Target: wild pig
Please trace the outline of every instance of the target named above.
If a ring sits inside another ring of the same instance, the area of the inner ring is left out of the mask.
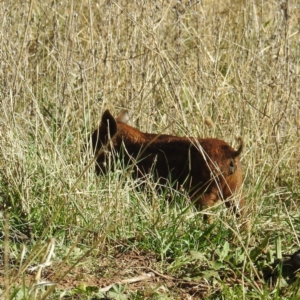
[[[240,146],[236,151],[224,141],[214,138],[203,138],[181,137],[163,134],[155,134],[145,133],[127,124],[129,119],[127,110],[120,113],[115,119],[107,109],[103,114],[99,128],[94,131],[91,137],[93,151],[97,155],[96,164],[96,170],[97,174],[106,173],[109,167],[114,168],[113,163],[108,164],[108,158],[113,150],[123,159],[125,164],[133,164],[133,176],[138,177],[142,177],[152,171],[156,179],[163,184],[168,181],[176,184],[174,186],[182,187],[187,190],[191,199],[198,209],[205,207],[214,205],[219,199],[224,200],[226,206],[239,216],[244,208],[244,197],[241,190],[243,181],[241,166],[239,158],[243,148],[243,140],[239,138]]]

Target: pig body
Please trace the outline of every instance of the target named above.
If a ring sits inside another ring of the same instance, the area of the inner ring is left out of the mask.
[[[199,138],[181,137],[169,135],[144,133],[133,127],[127,124],[129,119],[127,111],[123,111],[119,116],[114,118],[107,109],[103,115],[99,128],[95,130],[92,136],[92,145],[94,152],[97,156],[96,165],[96,172],[99,174],[108,172],[109,166],[113,168],[113,163],[108,164],[108,157],[114,150],[124,161],[125,165],[129,164],[133,164],[133,176],[137,177],[141,177],[152,172],[155,177],[162,185],[168,181],[174,184],[175,187],[182,187],[187,190],[191,199],[199,209],[213,205],[220,199],[225,201],[226,206],[239,216],[244,207],[244,197],[241,190],[243,181],[240,161],[238,157],[242,151],[243,147],[243,143],[241,139],[239,148],[235,150],[225,142],[221,140],[213,138]]]

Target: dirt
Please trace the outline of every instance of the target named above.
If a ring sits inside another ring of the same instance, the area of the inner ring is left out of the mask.
[[[72,268],[72,264],[62,263],[58,261],[54,262],[49,266],[44,268],[40,276],[37,276],[37,270],[25,272],[25,282],[29,286],[37,282],[45,281],[55,283],[55,287],[56,291],[66,292],[74,296],[77,292],[90,290],[98,292],[102,289],[103,293],[109,296],[110,291],[118,284],[123,286],[122,293],[127,294],[138,291],[142,299],[147,299],[156,294],[162,294],[166,296],[171,296],[175,299],[203,299],[209,292],[210,288],[207,282],[203,280],[196,282],[167,275],[159,268],[161,264],[154,253],[147,253],[133,251],[125,253],[119,253],[109,256],[100,255],[91,257],[87,257]],[[13,285],[22,284],[22,275]],[[3,274],[0,274],[0,282],[4,282]],[[105,299],[115,299],[109,297]]]

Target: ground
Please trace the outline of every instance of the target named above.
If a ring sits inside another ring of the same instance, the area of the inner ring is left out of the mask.
[[[124,295],[132,293],[137,293],[144,299],[148,298],[153,299],[154,295],[162,295],[169,296],[176,295],[176,299],[200,299],[205,297],[209,291],[210,287],[207,281],[202,279],[198,282],[172,277],[174,276],[164,275],[162,271],[158,271],[160,263],[154,253],[149,252],[145,253],[137,251],[130,251],[132,252],[120,253],[113,256],[105,257],[101,255],[92,258],[88,257],[83,260],[70,271],[71,265],[57,261],[53,262],[50,266],[43,269],[39,282],[44,282],[57,283],[55,286],[56,290],[64,294],[64,299],[74,299],[75,295],[81,294],[90,295],[94,294],[97,295],[95,299],[106,299],[98,295],[104,295],[110,299],[115,299],[115,292]],[[26,272],[26,282],[28,286],[34,284],[37,272],[35,269],[33,272]],[[57,280],[57,274],[63,274],[68,272],[61,280]],[[1,275],[0,280],[2,283],[4,278]]]

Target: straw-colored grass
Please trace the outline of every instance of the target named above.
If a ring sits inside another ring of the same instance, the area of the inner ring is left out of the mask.
[[[299,72],[300,68],[299,19],[299,1],[255,1],[217,1],[213,0],[191,1],[25,1],[17,2],[5,0],[0,5],[0,158],[0,230],[2,237],[0,244],[0,299],[57,299],[64,296],[73,299],[104,299],[100,287],[153,270],[157,279],[133,285],[116,285],[105,294],[112,299],[263,299],[294,299],[299,296],[297,275],[293,280],[277,274],[272,263],[283,254],[291,254],[299,249],[300,147]],[[86,168],[91,158],[80,150],[88,140],[89,134],[98,124],[102,113],[107,107],[115,116],[123,107],[130,110],[132,124],[143,131],[205,137],[218,137],[237,147],[236,137],[242,136],[246,146],[241,158],[245,176],[244,189],[247,200],[248,219],[252,222],[252,231],[248,236],[240,231],[239,222],[221,205],[208,212],[215,215],[213,226],[202,222],[202,212],[196,212],[186,194],[168,188],[162,193],[157,192],[156,183],[150,177],[141,182],[133,180],[123,168],[101,177],[95,176],[93,167]],[[264,278],[268,269],[273,272],[273,283]],[[127,270],[130,261],[136,261],[132,253],[140,257],[140,261]],[[120,255],[126,255],[126,266],[121,266]],[[188,280],[199,285],[187,285]]]

